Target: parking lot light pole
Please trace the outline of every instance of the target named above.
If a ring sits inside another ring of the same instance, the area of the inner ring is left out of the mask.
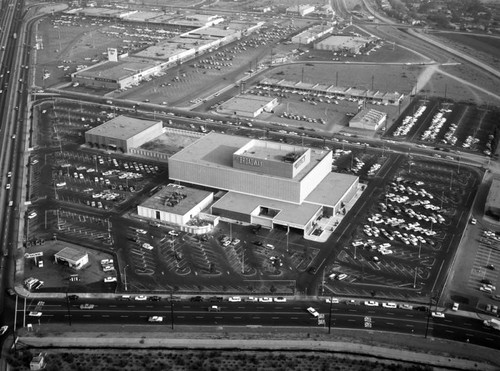
[[[416,288],[417,276],[418,271],[418,267],[415,267],[415,272],[414,279],[413,288]]]
[[[171,290],[170,295],[171,313],[171,329],[174,330],[174,308],[173,297],[173,293]]]
[[[328,334],[331,334],[331,330],[332,316],[332,309],[333,297],[330,297],[330,303],[329,312],[328,329]]]

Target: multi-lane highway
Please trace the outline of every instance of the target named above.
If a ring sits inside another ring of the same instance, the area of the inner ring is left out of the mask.
[[[118,324],[148,324],[149,316],[163,316],[163,323],[150,324],[158,326],[194,325],[213,326],[279,326],[311,328],[320,326],[327,331],[330,323],[330,303],[310,301],[299,301],[280,303],[242,302],[195,302],[185,301],[173,302],[173,309],[168,301],[122,301],[116,300],[82,299],[70,302],[69,307],[65,300],[56,300],[52,299],[42,300],[33,299],[26,303],[20,298],[17,315],[20,322],[25,314],[27,323],[44,325],[52,323],[87,323]],[[500,332],[485,327],[480,319],[470,318],[447,314],[445,318],[434,318],[424,311],[365,306],[360,302],[356,305],[349,305],[342,303],[331,305],[331,332],[338,328],[367,329],[436,337],[472,343],[497,349],[500,349]],[[320,314],[319,318],[310,314],[307,310],[312,305]],[[80,305],[86,303],[95,305],[92,309],[81,309]],[[212,304],[220,307],[220,311],[207,311]],[[40,317],[28,316],[33,311],[42,313]]]

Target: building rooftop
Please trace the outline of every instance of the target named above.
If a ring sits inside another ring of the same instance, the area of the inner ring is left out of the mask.
[[[353,184],[357,181],[358,177],[353,175],[338,173],[329,173],[324,179],[306,198],[304,202],[318,205],[322,205],[334,207],[340,202],[342,198]]]
[[[211,192],[173,184],[166,185],[159,191],[151,197],[145,200],[140,206],[161,211],[172,213],[178,215],[184,215],[193,209],[197,205],[211,194]]]
[[[55,254],[58,258],[61,258],[73,261],[77,261],[84,257],[88,255],[87,252],[83,252],[73,248],[69,247],[65,247],[60,251]]]
[[[337,35],[333,35],[325,38],[316,44],[324,45],[324,44],[333,46],[351,48],[349,47],[354,47],[365,44],[369,41],[367,38],[363,38],[351,36]]]
[[[236,111],[253,113],[265,106],[276,99],[275,97],[271,97],[261,96],[249,94],[244,94],[232,98],[222,104],[218,110],[231,112]]]
[[[120,140],[126,140],[159,123],[162,121],[143,120],[126,116],[118,116],[98,126],[87,131],[86,134],[104,136]]]
[[[116,81],[132,76],[142,71],[153,67],[159,64],[159,62],[151,60],[131,57],[128,57],[121,59],[117,62],[113,62],[107,61],[99,63],[84,70],[76,72],[74,76],[79,76],[93,78],[101,78]]]
[[[303,228],[317,213],[321,206],[309,203],[304,203],[300,205],[267,198],[233,192],[229,192],[215,203],[212,207],[245,214],[249,215],[259,207],[267,207],[271,209],[279,210],[278,214],[274,216],[273,220],[278,223],[290,225],[292,227]]]
[[[235,172],[244,171],[233,167],[233,155],[243,147],[252,141],[255,146],[266,148],[266,141],[238,136],[234,136],[212,132],[202,137],[198,140],[170,157],[180,162],[193,163],[205,166],[217,168],[232,168]],[[295,181],[301,181],[316,164],[331,152],[323,150],[310,148],[310,160],[308,164],[302,168],[298,174],[292,179]],[[286,153],[304,150],[308,148],[281,143],[273,142],[274,147],[279,146],[281,153]]]
[[[487,198],[487,200],[486,204],[490,207],[500,209],[500,179],[493,179]]]

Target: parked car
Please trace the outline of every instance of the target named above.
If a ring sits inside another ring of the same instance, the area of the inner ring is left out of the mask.
[[[260,302],[269,303],[273,301],[273,299],[269,297],[261,297],[257,300]]]
[[[134,300],[139,301],[143,301],[147,300],[147,296],[143,295],[138,295],[140,296],[136,296],[134,299]]]
[[[330,303],[335,304],[339,303],[339,299],[335,298],[327,298],[325,299],[326,303]]]
[[[379,303],[375,301],[366,301],[363,303],[367,306],[372,306],[370,307],[379,306]]]
[[[228,300],[230,302],[241,302],[241,297],[237,296],[233,297],[229,297]]]
[[[89,310],[94,309],[95,305],[93,304],[85,303],[80,305],[80,309],[82,309]]]
[[[110,277],[105,277],[104,280],[105,283],[108,283],[117,282],[117,278],[116,277],[108,276]]]
[[[433,311],[431,313],[432,317],[441,318],[445,318],[445,314],[443,312]]]
[[[161,316],[150,316],[148,319],[149,322],[163,322],[163,317]]]
[[[208,306],[208,310],[209,312],[216,311],[214,312],[219,312],[221,311],[221,307],[214,305],[209,307]]]
[[[1,327],[0,328],[0,336],[6,333],[8,329],[8,327],[9,326],[5,325]]]
[[[277,297],[272,300],[275,302],[286,302],[287,300],[286,298],[282,297]]]

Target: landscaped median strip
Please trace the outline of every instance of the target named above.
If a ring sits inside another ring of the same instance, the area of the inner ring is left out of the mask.
[[[183,339],[183,332],[173,333],[149,332],[140,333],[116,332],[112,333],[76,332],[45,334],[40,337],[40,333],[24,333],[20,334],[18,342],[34,348],[99,348],[128,349],[132,348],[199,349],[238,349],[262,351],[296,350],[301,351],[321,351],[374,357],[396,361],[412,362],[423,365],[430,365],[438,367],[448,367],[461,370],[498,370],[498,366],[459,358],[455,358],[451,355],[453,347],[450,345],[450,355],[442,356],[423,351],[422,352],[350,342],[338,341],[333,341],[319,337],[300,340],[279,339],[255,339],[256,333],[247,334],[251,339],[241,339],[248,336],[241,332],[238,338],[228,338],[234,335],[226,332],[214,333],[211,338],[206,338],[206,333],[198,339],[192,338],[193,332]],[[426,340],[419,338],[417,342],[431,342],[435,340]],[[304,333],[296,336],[303,337]],[[468,344],[463,346],[472,346]]]

